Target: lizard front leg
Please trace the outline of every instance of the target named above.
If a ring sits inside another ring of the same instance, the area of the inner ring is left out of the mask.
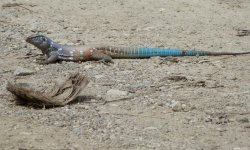
[[[46,64],[55,63],[58,59],[58,53],[54,51],[55,52],[52,52],[48,55],[50,56],[45,55],[45,59],[44,60],[39,62],[39,64]]]

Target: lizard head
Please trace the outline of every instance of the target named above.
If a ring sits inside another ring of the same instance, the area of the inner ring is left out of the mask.
[[[47,37],[43,35],[32,35],[26,38],[26,42],[27,42],[33,45],[42,50],[44,50],[48,49],[51,45],[52,44],[53,44],[52,40],[51,40]]]

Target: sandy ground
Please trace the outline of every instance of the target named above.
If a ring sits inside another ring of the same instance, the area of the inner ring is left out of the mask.
[[[0,111],[0,149],[214,149],[250,150],[250,55],[241,56],[201,57],[188,57],[163,59],[158,57],[141,60],[116,60],[110,66],[96,62],[87,62],[79,63],[67,62],[45,65],[39,65],[36,61],[39,56],[25,58],[26,54],[31,50],[32,55],[41,54],[39,50],[28,44],[23,40],[28,36],[35,33],[45,34],[60,43],[75,45],[103,44],[119,46],[167,47],[185,49],[198,49],[221,52],[226,51],[245,52],[250,50],[250,36],[237,37],[237,29],[250,29],[250,0],[154,0],[74,0],[70,1],[62,0],[1,0],[0,21]],[[31,75],[17,77],[20,79],[27,80],[42,89],[72,72],[79,72],[88,76],[91,81],[85,90],[80,94],[86,97],[79,99],[76,103],[62,107],[47,109],[39,109],[17,105],[13,101],[13,96],[6,89],[7,81],[15,77],[14,72],[19,67],[25,68],[35,72]],[[123,97],[134,97],[126,100],[103,104],[103,100],[108,101],[119,99]],[[19,6],[5,7],[10,3],[23,3]]]

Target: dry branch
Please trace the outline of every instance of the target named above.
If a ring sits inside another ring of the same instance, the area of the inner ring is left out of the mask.
[[[7,86],[7,90],[11,92],[13,94],[20,100],[24,101],[30,104],[35,105],[42,106],[40,105],[49,106],[63,106],[73,101],[84,87],[88,84],[89,80],[84,76],[79,74],[80,73],[74,73],[76,74],[71,74],[67,80],[60,85],[54,85],[56,86],[52,90],[48,92],[34,91],[31,87],[27,86],[27,84],[14,83],[8,82]]]

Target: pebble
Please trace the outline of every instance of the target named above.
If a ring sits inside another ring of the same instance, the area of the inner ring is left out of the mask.
[[[220,132],[224,132],[228,130],[227,129],[219,127],[215,129]]]
[[[99,79],[105,77],[104,75],[95,75],[94,77],[97,79]]]
[[[147,83],[135,83],[137,84],[132,84],[131,86],[130,83],[128,87],[132,89],[141,89],[146,87],[147,85]]]
[[[248,124],[243,127],[246,128],[250,129],[250,124]]]
[[[49,30],[51,29],[47,30],[47,34],[52,34],[53,32],[53,30]]]
[[[165,8],[162,8],[158,10],[161,12],[165,11]]]
[[[232,149],[234,150],[249,150],[249,147],[236,147],[234,148]]]
[[[86,65],[85,64],[84,69],[90,69],[94,67],[91,65]]]
[[[110,96],[114,97],[113,96],[115,97],[120,96],[124,96],[128,95],[128,92],[127,91],[123,91],[116,89],[111,89],[107,91],[107,95]]]
[[[149,126],[149,127],[144,128],[144,130],[160,130],[158,128],[153,126]]]
[[[34,74],[35,72],[31,70],[25,68],[19,67],[18,66],[14,72],[14,75],[17,76],[24,76]]]
[[[238,122],[243,123],[249,123],[249,119],[245,117],[243,118],[241,118],[237,119]]]
[[[39,67],[35,67],[35,70],[38,71],[41,69]]]
[[[4,108],[4,105],[0,103],[0,108]]]
[[[183,109],[182,104],[178,101],[172,100],[170,106],[171,107],[173,111],[182,111]]]

